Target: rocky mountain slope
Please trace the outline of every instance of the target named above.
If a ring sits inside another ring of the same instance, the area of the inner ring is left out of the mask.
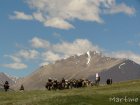
[[[140,65],[139,65],[136,63],[130,60],[125,60],[125,61],[107,70],[108,71],[103,71],[98,74],[101,76],[101,82],[104,82],[102,83],[107,82],[105,81],[109,78],[112,78],[114,82],[126,81],[129,80],[140,79]]]
[[[113,80],[114,81],[118,82],[119,81],[129,80],[136,79],[140,79],[140,65],[137,64],[132,61],[124,59],[121,59],[106,57],[99,53],[97,53],[93,51],[94,52],[88,52],[84,54],[77,56],[79,55],[72,56],[66,59],[62,59],[57,61],[53,64],[51,64],[44,66],[40,67],[40,68],[30,75],[24,78],[20,79],[20,81],[18,81],[16,85],[12,86],[15,88],[19,88],[22,83],[26,89],[40,89],[44,88],[46,82],[49,77],[56,78],[59,80],[63,79],[62,78],[70,79],[77,78],[75,79],[83,78],[87,78],[93,80],[95,80],[95,73],[97,73],[98,72],[101,76],[101,81],[105,83],[106,79],[111,77]]]
[[[3,83],[4,85],[5,81],[8,81],[10,85],[14,85],[15,84],[17,79],[16,78],[11,76],[4,73],[0,73],[0,88],[3,88]]]

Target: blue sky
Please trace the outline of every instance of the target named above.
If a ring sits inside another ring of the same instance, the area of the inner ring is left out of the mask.
[[[106,55],[113,57],[122,58],[127,58],[132,60],[140,64],[140,1],[138,0],[76,0],[40,0],[1,0],[0,3],[0,49],[0,72],[4,72],[13,75],[22,77],[28,75],[42,65],[45,65],[49,63],[54,63],[56,60],[68,57],[69,56],[86,52],[89,50],[95,50],[98,52],[102,51]]]

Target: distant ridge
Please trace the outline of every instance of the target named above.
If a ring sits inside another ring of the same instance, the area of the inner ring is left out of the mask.
[[[3,83],[4,85],[5,81],[8,81],[10,85],[14,85],[16,82],[16,78],[13,77],[4,73],[0,73],[0,88],[3,88]]]
[[[103,71],[98,74],[102,77],[101,82],[105,82],[106,79],[110,77],[111,79],[112,77],[114,82],[126,81],[131,80],[140,79],[140,65],[130,60],[125,60],[125,61],[111,68],[106,71]]]

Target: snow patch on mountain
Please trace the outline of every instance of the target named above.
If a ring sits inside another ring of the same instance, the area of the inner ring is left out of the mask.
[[[122,69],[120,68],[126,64],[127,63],[123,63],[119,65],[119,69]]]
[[[87,61],[87,65],[91,64],[90,63],[91,59],[90,51],[88,51],[87,54],[88,56]]]
[[[75,55],[79,56],[83,55],[83,53],[78,53]]]
[[[5,75],[13,81],[14,81],[15,84],[19,78],[20,77],[13,76],[6,73],[4,73]]]

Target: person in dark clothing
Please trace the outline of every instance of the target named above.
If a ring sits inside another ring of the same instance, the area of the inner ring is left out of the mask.
[[[24,86],[22,85],[21,84],[20,91],[24,91]]]
[[[9,85],[8,81],[5,81],[4,88],[5,92],[7,92],[10,86]]]
[[[106,85],[111,85],[112,83],[112,79],[110,77],[109,79],[107,79],[106,83],[108,84]]]

